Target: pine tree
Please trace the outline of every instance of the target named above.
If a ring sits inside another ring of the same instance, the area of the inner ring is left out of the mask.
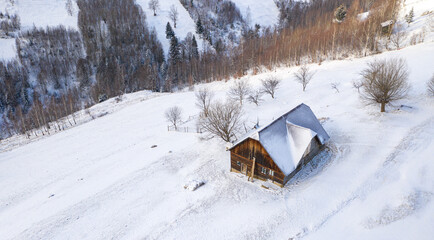
[[[180,59],[180,48],[178,40],[179,39],[175,36],[174,35],[171,39],[170,44],[169,55],[169,59],[171,63],[175,65]]]
[[[166,38],[168,39],[172,39],[175,35],[175,34],[169,22],[167,22],[166,29]]]
[[[335,11],[335,17],[338,22],[342,22],[345,18],[347,13],[347,10],[344,4],[340,5]]]
[[[196,33],[201,34],[203,34],[204,30],[203,26],[201,22],[200,17],[196,23]]]
[[[193,34],[192,45],[192,58],[198,58],[199,55],[197,42],[194,35]]]
[[[405,15],[405,19],[408,24],[409,25],[412,21],[413,23],[414,13],[414,9],[412,8],[409,13],[410,14]]]

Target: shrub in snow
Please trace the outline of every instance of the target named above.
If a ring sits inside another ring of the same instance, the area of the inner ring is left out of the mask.
[[[262,91],[265,93],[270,94],[272,98],[274,98],[275,92],[277,89],[280,83],[280,80],[275,77],[271,77],[267,79],[262,81]]]
[[[259,106],[259,104],[263,101],[262,97],[263,93],[261,90],[254,90],[256,91],[252,91],[249,95],[247,99],[250,103],[253,103],[257,105],[255,106]]]
[[[367,68],[360,73],[363,81],[361,97],[368,103],[373,104],[379,103],[381,106],[381,112],[385,112],[385,105],[391,102],[404,98],[409,90],[408,77],[408,72],[406,63],[404,59],[391,58],[393,59],[380,60],[376,60],[369,62]]]
[[[306,87],[308,84],[312,79],[315,73],[316,72],[311,71],[306,65],[304,65],[300,67],[300,68],[295,74],[294,72],[294,76],[297,82],[301,83],[303,87],[303,91],[305,91]]]
[[[182,112],[181,108],[177,106],[175,106],[170,108],[165,112],[165,116],[167,120],[167,121],[171,122],[175,128],[176,129],[177,129],[177,125],[180,121],[181,123]]]
[[[407,37],[407,33],[401,23],[396,25],[395,33],[390,36],[390,40],[392,43],[396,48],[396,49],[400,49],[400,48]]]

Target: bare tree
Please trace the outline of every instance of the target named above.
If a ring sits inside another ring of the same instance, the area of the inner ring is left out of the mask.
[[[262,91],[265,93],[270,94],[272,98],[274,98],[275,92],[277,89],[280,83],[280,80],[275,77],[271,77],[262,81]]]
[[[165,112],[165,116],[167,120],[167,121],[171,122],[175,128],[176,129],[177,129],[177,125],[181,120],[182,111],[180,107],[176,106],[170,108]]]
[[[339,89],[338,88],[340,84],[341,83],[336,82],[332,82],[334,83],[331,83],[331,88],[335,90],[337,94],[338,92],[339,94]]]
[[[305,91],[306,87],[310,81],[311,81],[315,73],[316,72],[311,71],[306,65],[302,65],[299,70],[295,73],[294,74],[295,77],[297,82],[301,83],[303,87],[303,91]]]
[[[431,96],[434,96],[434,73],[430,80],[427,84],[427,86],[429,94],[431,94]]]
[[[363,79],[363,83],[361,96],[366,102],[371,104],[380,103],[381,105],[381,112],[385,112],[385,105],[391,102],[404,98],[409,90],[407,65],[404,59],[392,58],[393,59],[380,60],[376,60],[369,62],[367,68],[360,73]]]
[[[74,12],[72,0],[67,0],[65,4],[65,7],[67,11],[68,15],[72,16]]]
[[[169,18],[173,21],[174,27],[175,28],[176,28],[176,24],[178,19],[179,12],[178,14],[177,8],[173,5],[172,4],[169,12]]]
[[[357,89],[358,93],[360,93],[360,89],[363,85],[363,81],[359,81],[355,80],[353,82],[353,87]]]
[[[247,98],[247,100],[251,103],[253,103],[257,105],[255,106],[259,106],[259,104],[263,101],[262,97],[263,93],[263,91],[258,89],[259,90],[252,91]]]
[[[157,11],[160,7],[159,1],[157,0],[151,0],[148,4],[148,8],[153,11],[154,16],[155,16],[158,14],[156,13]]]
[[[214,96],[214,93],[209,91],[209,89],[207,88],[201,88],[195,93],[196,99],[196,106],[200,108],[204,116],[205,117],[209,116],[208,115],[209,108],[211,104],[211,102]]]
[[[228,95],[229,99],[233,100],[234,101],[238,101],[240,104],[241,105],[243,104],[243,100],[247,97],[250,92],[250,87],[246,80],[240,80],[235,83],[235,85],[229,90]]]
[[[198,123],[200,128],[207,132],[212,136],[216,136],[222,139],[227,142],[231,142],[232,140],[236,139],[236,134],[240,132],[242,126],[241,122],[242,122],[243,113],[241,105],[235,103],[229,102],[223,103],[217,102],[211,104],[207,117],[201,117]]]
[[[396,48],[396,49],[400,49],[400,48],[407,37],[407,33],[404,29],[403,25],[401,24],[397,24],[395,31],[395,33],[390,36],[390,40],[392,43]]]

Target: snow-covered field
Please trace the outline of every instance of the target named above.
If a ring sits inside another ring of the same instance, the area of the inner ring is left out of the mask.
[[[15,58],[17,53],[16,52],[16,48],[15,39],[11,38],[13,39],[0,39],[0,61],[3,60],[7,61]]]
[[[21,21],[22,30],[33,28],[33,26],[44,28],[48,26],[52,27],[60,25],[77,29],[77,20],[78,8],[75,1],[72,1],[73,5],[73,12],[72,16],[68,14],[65,6],[66,4],[66,0],[14,0],[12,4],[10,0],[0,0],[0,11],[4,13],[7,12],[11,14],[19,14]]]
[[[324,62],[320,65],[310,65],[317,72],[305,93],[292,76],[298,68],[281,68],[274,71],[246,77],[253,87],[259,87],[261,79],[274,75],[283,81],[275,100],[266,95],[260,107],[247,103],[243,106],[248,125],[265,124],[303,102],[310,106],[318,118],[325,120],[323,125],[331,138],[328,148],[308,165],[283,188],[267,184],[271,189],[262,188],[262,181],[248,182],[246,177],[230,172],[229,154],[225,149],[226,145],[217,139],[206,141],[200,139],[200,134],[168,131],[163,112],[176,104],[182,108],[184,119],[198,115],[193,91],[187,91],[171,94],[140,92],[127,95],[118,103],[113,99],[92,107],[88,115],[84,110],[76,115],[79,125],[53,135],[29,139],[19,136],[0,141],[0,239],[290,239],[432,239],[434,232],[434,99],[426,94],[426,83],[434,73],[434,49],[433,34],[428,28],[424,43],[366,58]],[[380,106],[364,106],[352,84],[368,60],[401,57],[406,59],[410,70],[411,90],[408,97],[387,107],[387,113],[379,113]],[[16,10],[29,11],[28,20],[22,19],[24,27],[61,24],[74,27],[76,23],[66,16],[65,1],[18,0]],[[146,13],[148,24],[156,27],[164,44],[165,38],[160,28],[168,22],[167,12],[171,4],[176,4],[180,15],[179,27],[175,31],[179,37],[194,29],[194,23],[179,3],[174,0],[160,1],[161,9],[157,17],[152,16],[145,0],[137,0]],[[415,21],[406,29],[414,33],[421,30],[428,18],[420,16],[424,6],[432,7],[432,1],[406,0],[405,13],[415,6]],[[216,92],[216,97],[224,99],[234,80],[203,85]],[[250,6],[253,21],[261,15],[249,5],[252,1],[235,1],[242,11]],[[41,10],[41,4],[47,4],[52,11],[65,11],[63,17],[57,17]],[[184,189],[184,185],[203,180],[206,184],[194,191]],[[1,40],[0,52],[6,49],[13,48],[13,40]],[[194,119],[181,126],[194,127]],[[0,8],[7,7],[5,0],[0,0]],[[339,93],[331,88],[331,83],[336,83]],[[181,20],[185,13],[189,20]]]
[[[250,11],[250,18],[249,20],[252,27],[257,24],[268,27],[272,27],[278,23],[279,11],[276,4],[275,4],[274,0],[263,0],[259,1],[255,0],[232,0],[235,4],[240,10],[242,15],[246,20]]]
[[[434,43],[429,42],[380,55],[376,58],[401,57],[408,61],[412,88],[408,98],[390,106],[385,114],[379,114],[379,106],[364,106],[360,101],[356,89],[352,88],[352,82],[366,63],[375,57],[328,62],[312,66],[317,72],[306,92],[294,80],[292,74],[298,68],[282,68],[275,71],[247,77],[253,86],[260,86],[260,80],[271,75],[281,78],[283,82],[274,100],[267,96],[261,106],[245,103],[247,123],[253,125],[257,119],[264,124],[302,102],[308,104],[319,118],[326,118],[324,126],[331,137],[329,148],[302,171],[282,189],[276,187],[269,190],[260,187],[262,181],[248,182],[245,176],[229,172],[229,156],[224,144],[218,140],[202,141],[196,133],[168,132],[163,112],[171,106],[178,105],[183,108],[185,119],[198,113],[194,105],[194,92],[188,91],[145,98],[141,92],[127,97],[129,103],[120,107],[113,101],[103,103],[109,114],[73,128],[0,153],[0,239],[210,239],[287,239],[291,237],[311,239],[391,239],[431,239],[434,233],[432,226],[434,222],[434,163],[432,158],[434,151],[434,99],[427,96],[424,86],[433,73]],[[224,98],[233,81],[206,84],[220,98]],[[192,180],[203,180],[206,184],[195,191],[184,190],[184,185]],[[339,94],[330,87],[331,83],[338,83]]]

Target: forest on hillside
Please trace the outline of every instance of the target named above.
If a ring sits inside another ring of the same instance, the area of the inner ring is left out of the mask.
[[[144,11],[134,0],[78,0],[78,30],[68,29],[62,26],[32,29],[20,32],[19,16],[0,15],[0,28],[8,35],[15,36],[18,56],[14,61],[0,61],[0,139],[19,133],[31,134],[30,129],[43,128],[50,133],[50,123],[109,98],[141,90],[162,91],[170,92],[180,88],[192,86],[196,83],[216,81],[245,75],[250,69],[254,73],[284,65],[297,65],[305,63],[320,63],[325,60],[373,54],[382,51],[384,35],[380,26],[381,22],[396,19],[397,11],[396,0],[313,0],[308,3],[290,0],[275,0],[279,11],[279,22],[274,28],[264,27],[258,24],[251,26],[234,3],[229,0],[179,0],[196,24],[196,33],[210,44],[200,52],[196,40],[192,33],[180,40],[173,31],[173,22],[168,22],[165,31],[170,44],[169,53],[165,55],[160,41],[157,37],[157,30],[149,28]],[[368,19],[360,20],[358,15],[369,11]],[[59,127],[51,131],[61,131]],[[69,124],[75,124],[73,118]]]

